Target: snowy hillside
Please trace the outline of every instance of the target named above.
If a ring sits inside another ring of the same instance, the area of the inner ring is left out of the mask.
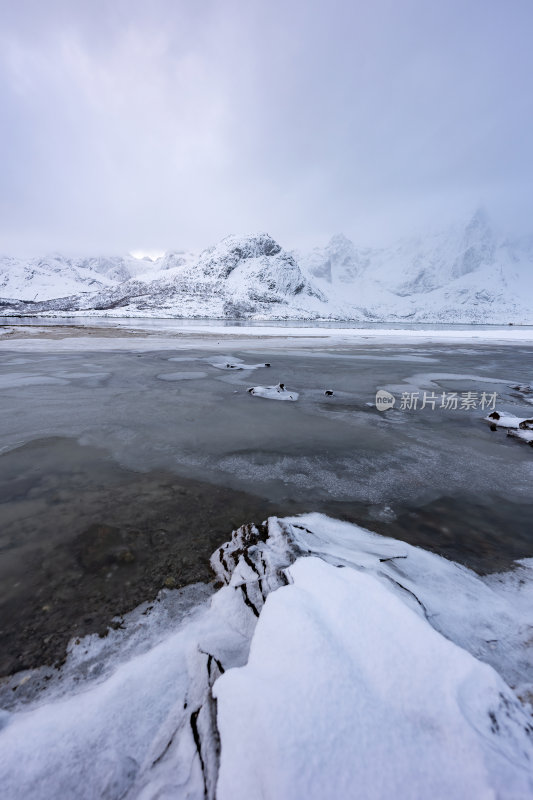
[[[110,287],[116,286],[138,275],[144,275],[148,280],[153,272],[158,269],[157,262],[125,256],[74,258],[57,255],[48,257],[25,260],[5,257],[0,259],[0,297],[34,301],[41,301],[84,292],[94,292]]]
[[[271,319],[340,319],[370,321],[497,323],[533,324],[533,287],[530,277],[533,266],[533,237],[517,240],[497,238],[484,212],[478,211],[467,224],[424,237],[404,240],[388,248],[359,248],[342,234],[334,236],[327,245],[308,252],[287,252],[268,233],[230,236],[197,255],[190,253],[170,253],[153,261],[125,257],[70,259],[58,256],[24,262],[13,258],[0,259],[0,309],[6,314],[93,312],[119,316],[212,317]]]
[[[122,259],[109,259],[105,265],[110,269],[103,269],[102,259],[70,260],[60,256],[35,259],[28,261],[12,258],[5,258],[0,261],[0,293],[2,297],[15,298],[25,300],[44,300],[57,297],[59,293],[68,294],[84,291],[95,291],[130,277]],[[92,262],[97,262],[94,268]]]

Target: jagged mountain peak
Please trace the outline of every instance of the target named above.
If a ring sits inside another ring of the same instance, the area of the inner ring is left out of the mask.
[[[254,307],[276,304],[285,305],[297,297],[325,300],[321,293],[315,289],[305,276],[293,255],[283,249],[273,237],[266,233],[230,235],[201,254],[197,264],[192,269],[195,275],[201,275],[210,280],[215,279],[222,290],[231,294],[226,309],[237,316]]]
[[[346,249],[350,249],[354,248],[354,244],[352,240],[347,237],[344,233],[337,233],[332,235],[326,247],[329,249],[336,249],[341,250]]]
[[[199,263],[204,273],[223,278],[228,277],[241,261],[254,258],[277,256],[282,250],[281,246],[267,233],[255,233],[250,234],[232,234],[222,239],[219,243],[206,249],[200,254]]]
[[[486,209],[482,206],[478,206],[475,210],[466,226],[466,231],[479,231],[490,232],[492,227],[491,219]]]
[[[344,233],[337,233],[331,237],[325,247],[317,247],[308,255],[300,254],[298,257],[304,264],[308,272],[312,277],[332,283],[339,282],[352,282],[358,277],[367,265],[367,251],[359,248]]]

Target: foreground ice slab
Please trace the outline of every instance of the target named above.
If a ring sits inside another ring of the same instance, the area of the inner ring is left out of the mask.
[[[221,800],[291,800],[295,798],[437,798],[526,796],[533,791],[532,729],[517,699],[496,672],[435,631],[391,589],[372,576],[352,569],[338,569],[317,558],[301,558],[287,570],[291,584],[269,595],[254,634],[247,666],[227,672],[214,685],[222,747],[217,797]]]
[[[3,797],[28,800],[118,798],[252,798],[447,797],[531,797],[533,753],[528,716],[533,656],[533,588],[531,560],[520,563],[510,575],[481,578],[465,568],[420,549],[317,514],[240,527],[211,560],[222,586],[210,599],[203,595],[176,615],[164,613],[178,592],[164,592],[158,605],[131,614],[125,630],[112,631],[105,640],[91,636],[74,646],[62,672],[48,681],[48,689],[34,694],[39,675],[16,676],[17,692],[8,687],[5,696],[21,698],[0,717],[0,782]]]

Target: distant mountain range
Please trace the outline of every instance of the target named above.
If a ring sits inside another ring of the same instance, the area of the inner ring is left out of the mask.
[[[496,237],[486,215],[480,210],[466,224],[427,237],[405,240],[387,248],[359,248],[343,235],[335,235],[326,246],[308,252],[286,251],[268,234],[232,235],[200,253],[169,253],[153,261],[127,257],[69,258],[57,256],[27,260],[0,257],[0,314],[101,314],[117,316],[140,316],[275,319],[330,319],[368,321],[498,323],[533,324],[533,237],[506,239]]]

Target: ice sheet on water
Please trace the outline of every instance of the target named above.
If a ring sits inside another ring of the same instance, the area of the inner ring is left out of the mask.
[[[215,368],[223,370],[236,370],[251,371],[259,368],[270,367],[270,363],[262,363],[248,364],[242,361],[243,360],[232,356],[221,356],[213,359],[208,359],[208,363]]]
[[[180,786],[191,784],[191,797],[203,797],[203,778],[189,716],[206,701],[209,685],[206,667],[211,640],[220,643],[217,650],[227,666],[243,662],[234,660],[234,653],[240,654],[243,639],[247,643],[246,620],[239,621],[239,610],[232,607],[232,598],[228,598],[229,619],[219,601],[211,611],[205,593],[185,616],[170,613],[165,626],[163,613],[148,613],[144,619],[133,613],[134,634],[122,636],[123,649],[116,646],[120,639],[103,640],[93,637],[83,640],[72,653],[63,670],[66,686],[57,681],[46,700],[37,698],[29,707],[10,714],[0,732],[0,774],[3,796],[43,800],[53,797],[106,798],[117,800],[131,790],[136,798],[148,783],[156,795],[161,783],[180,797]],[[162,770],[157,767],[162,756],[166,758]],[[168,745],[175,738],[176,748],[170,751]]]
[[[472,374],[429,372],[425,373],[417,373],[402,379],[402,383],[395,385],[388,385],[384,387],[389,391],[394,392],[403,392],[409,390],[415,390],[421,388],[440,388],[442,382],[447,383],[451,381],[454,382],[469,383],[473,385],[478,383],[495,384],[508,384],[508,381],[500,378]]]
[[[119,665],[153,648],[169,635],[169,631],[176,628],[195,613],[214,594],[210,584],[197,583],[175,590],[163,589],[154,601],[142,603],[127,615],[115,618],[116,627],[109,627],[105,637],[94,634],[70,641],[67,652],[67,662],[60,671],[50,667],[45,667],[16,673],[11,678],[2,680],[0,691],[0,707],[10,709],[23,703],[25,710],[41,702],[44,688],[47,702],[59,700],[80,690],[84,691],[91,682],[102,681],[116,671]]]
[[[171,382],[177,381],[188,380],[195,380],[202,379],[207,377],[207,373],[200,371],[180,371],[182,372],[167,373],[163,373],[156,376],[159,380]]]
[[[69,381],[64,378],[47,375],[29,375],[25,373],[7,373],[0,376],[0,390],[7,389],[23,388],[27,386],[50,385],[68,385]]]
[[[74,371],[64,370],[62,371],[54,372],[53,377],[56,377],[67,380],[81,380],[85,379],[98,380],[104,380],[110,377],[111,373],[103,371],[102,372],[94,371]]]
[[[33,358],[21,357],[17,357],[19,358],[8,359],[3,362],[5,366],[18,366],[33,363],[37,360]]]
[[[517,438],[529,444],[533,444],[533,427],[532,429],[522,430],[512,430],[508,432],[511,437]]]

